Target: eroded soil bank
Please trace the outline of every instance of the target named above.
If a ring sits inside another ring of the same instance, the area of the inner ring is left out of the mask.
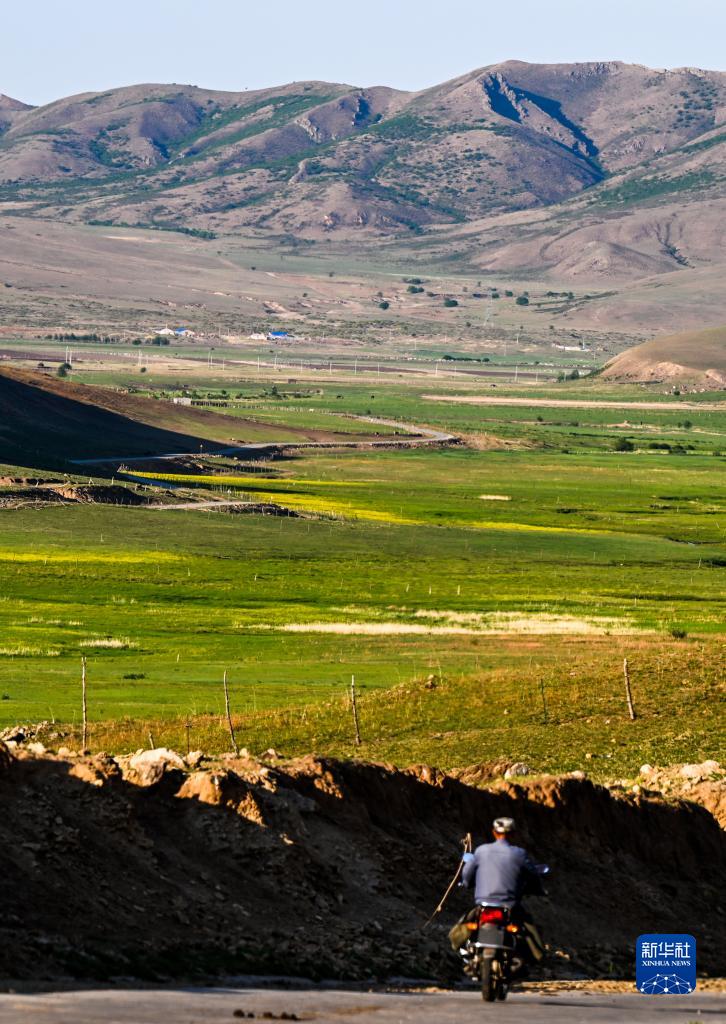
[[[481,788],[423,766],[400,770],[384,765],[305,758],[292,761],[228,757],[209,764],[153,750],[132,758],[57,756],[38,750],[0,746],[0,977],[22,981],[142,978],[150,980],[259,973],[322,979],[429,978],[445,984],[460,977],[457,961],[447,950],[446,930],[469,901],[458,891],[431,928],[421,929],[453,875],[463,835],[470,830],[480,842],[492,817],[507,813],[520,821],[522,843],[552,867],[547,898],[530,901],[552,950],[545,977],[629,977],[633,945],[640,932],[691,932],[699,937],[699,969],[716,973],[726,937],[721,885],[726,865],[726,839],[713,815],[700,805],[647,791],[617,793],[575,777],[504,781]]]

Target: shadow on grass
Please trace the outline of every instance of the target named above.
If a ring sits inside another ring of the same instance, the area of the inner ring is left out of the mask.
[[[222,446],[204,437],[153,425],[82,399],[90,390],[37,375],[4,371],[0,375],[0,462],[36,469],[57,469],[67,467],[75,460],[107,458],[113,460],[170,453],[194,453],[214,451]],[[112,396],[122,405],[125,396]],[[171,406],[169,416],[179,411]],[[137,405],[143,400],[136,398],[132,401]]]

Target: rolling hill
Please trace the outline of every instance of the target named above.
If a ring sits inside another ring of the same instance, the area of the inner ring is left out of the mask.
[[[710,388],[726,388],[726,326],[707,330],[684,332],[652,339],[622,353],[609,362],[601,373],[606,379],[623,382],[638,382],[680,384]]]
[[[44,374],[2,367],[0,371],[0,463],[38,468],[56,467],[76,459],[109,458],[122,460],[158,454],[212,452],[224,445],[266,441],[281,443],[308,440],[334,440],[342,436],[332,432],[310,431],[230,417],[203,409],[191,408],[99,387],[74,384]]]

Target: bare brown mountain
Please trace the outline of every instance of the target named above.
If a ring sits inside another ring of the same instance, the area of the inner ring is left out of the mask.
[[[35,233],[20,230],[18,217],[45,219],[43,239],[76,232],[81,224],[145,227],[216,238],[333,256],[355,252],[364,263],[426,273],[472,273],[510,282],[550,281],[585,296],[556,315],[573,327],[649,333],[725,322],[726,304],[722,287],[726,249],[726,73],[694,69],[657,70],[614,62],[538,66],[511,61],[478,70],[419,93],[310,81],[250,92],[229,93],[176,85],[141,85],[72,97],[36,109],[6,98],[0,101],[0,214],[6,215],[3,246],[9,315],[24,307],[23,289],[46,288],[52,271],[54,297],[67,288],[83,300],[123,293],[124,301],[148,295],[136,282],[140,260],[113,236],[92,242],[113,249],[111,262],[65,271],[60,257],[29,251]],[[209,308],[239,307],[230,280],[236,269],[216,244],[189,240],[186,263],[205,267]],[[152,304],[190,294],[186,283],[171,275],[174,294],[152,294]]]
[[[10,127],[19,114],[31,110],[32,107],[12,98],[0,93],[0,136]]]
[[[609,219],[623,207],[675,196],[680,204],[694,191],[720,199],[726,119],[726,74],[686,68],[663,72],[616,62],[537,66],[513,61],[481,69],[420,93],[306,81],[254,92],[222,93],[189,86],[143,85],[72,97],[37,108],[11,109],[0,139],[1,197],[30,212],[66,218],[226,232],[249,228],[315,237],[331,232],[345,237],[475,222],[507,211],[540,208],[587,195],[587,203],[568,214],[578,220]],[[603,229],[584,258],[586,269],[629,266],[633,228],[620,239]],[[676,243],[663,231],[656,251],[635,259],[636,270],[657,272],[670,263]],[[512,247],[518,233],[511,229],[503,241],[511,247],[502,266],[531,255]]]

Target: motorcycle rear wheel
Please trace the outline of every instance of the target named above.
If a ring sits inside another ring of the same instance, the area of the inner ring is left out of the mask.
[[[501,969],[498,961],[494,958],[485,957],[482,961],[480,975],[482,995],[483,1000],[487,1002],[494,1002],[497,998],[501,980]]]

